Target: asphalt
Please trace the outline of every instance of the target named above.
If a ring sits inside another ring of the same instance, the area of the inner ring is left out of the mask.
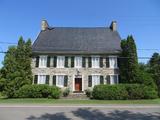
[[[28,105],[30,104],[22,105],[8,105],[2,104],[4,105],[0,105],[0,120],[160,120],[160,105],[111,105]]]

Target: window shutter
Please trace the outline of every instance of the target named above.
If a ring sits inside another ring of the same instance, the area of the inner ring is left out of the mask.
[[[46,84],[50,85],[49,84],[49,75],[46,75]]]
[[[47,67],[50,67],[50,56],[48,56],[47,59]]]
[[[36,59],[36,63],[35,67],[39,67],[39,56],[37,56]]]
[[[38,75],[35,75],[34,78],[34,84],[37,84],[38,82]]]
[[[100,76],[100,84],[104,84],[104,81],[103,76]]]
[[[54,67],[58,66],[57,65],[57,58],[58,57],[54,56]]]
[[[110,84],[110,75],[107,75],[106,78],[107,80],[107,84]]]
[[[118,69],[120,66],[120,61],[121,63],[120,59],[121,60],[118,56],[117,59],[117,63]]]
[[[67,87],[68,85],[68,76],[66,74],[64,77],[64,87]]]
[[[107,57],[106,60],[106,67],[109,68],[109,57]]]
[[[88,87],[92,87],[92,76],[88,76]]]
[[[82,67],[86,68],[84,67],[86,67],[86,58],[84,57],[82,57]]]
[[[91,68],[92,66],[91,56],[90,58],[89,56],[88,61],[88,67]]]
[[[100,57],[100,67],[103,67],[103,57]]]
[[[74,57],[71,57],[71,67],[74,67]]]
[[[65,66],[67,69],[68,65],[68,57],[65,57]]]
[[[56,76],[54,74],[53,79],[53,85],[56,85]]]

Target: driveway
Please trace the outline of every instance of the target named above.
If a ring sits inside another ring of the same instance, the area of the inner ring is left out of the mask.
[[[53,105],[55,106],[49,105],[0,105],[0,120],[160,120],[160,106],[154,105],[86,105]]]

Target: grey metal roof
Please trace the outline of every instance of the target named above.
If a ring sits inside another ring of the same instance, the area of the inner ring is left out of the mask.
[[[113,31],[109,28],[105,27],[85,28],[69,27],[55,27],[55,28],[44,30],[46,31],[41,31],[37,38],[35,42],[33,43],[32,48],[33,53],[103,53],[117,53],[120,51],[121,51],[120,45],[120,41],[121,39],[117,31]]]

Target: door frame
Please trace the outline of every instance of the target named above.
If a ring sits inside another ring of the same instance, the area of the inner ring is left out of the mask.
[[[74,84],[75,88],[76,93],[77,92],[81,92],[82,90],[82,78],[75,77],[75,86]],[[79,84],[79,89],[77,91],[76,88],[76,83]]]
[[[73,75],[72,86],[72,91],[75,91],[75,81],[76,75]],[[82,91],[84,91],[84,77],[85,76],[81,75],[82,81]]]

